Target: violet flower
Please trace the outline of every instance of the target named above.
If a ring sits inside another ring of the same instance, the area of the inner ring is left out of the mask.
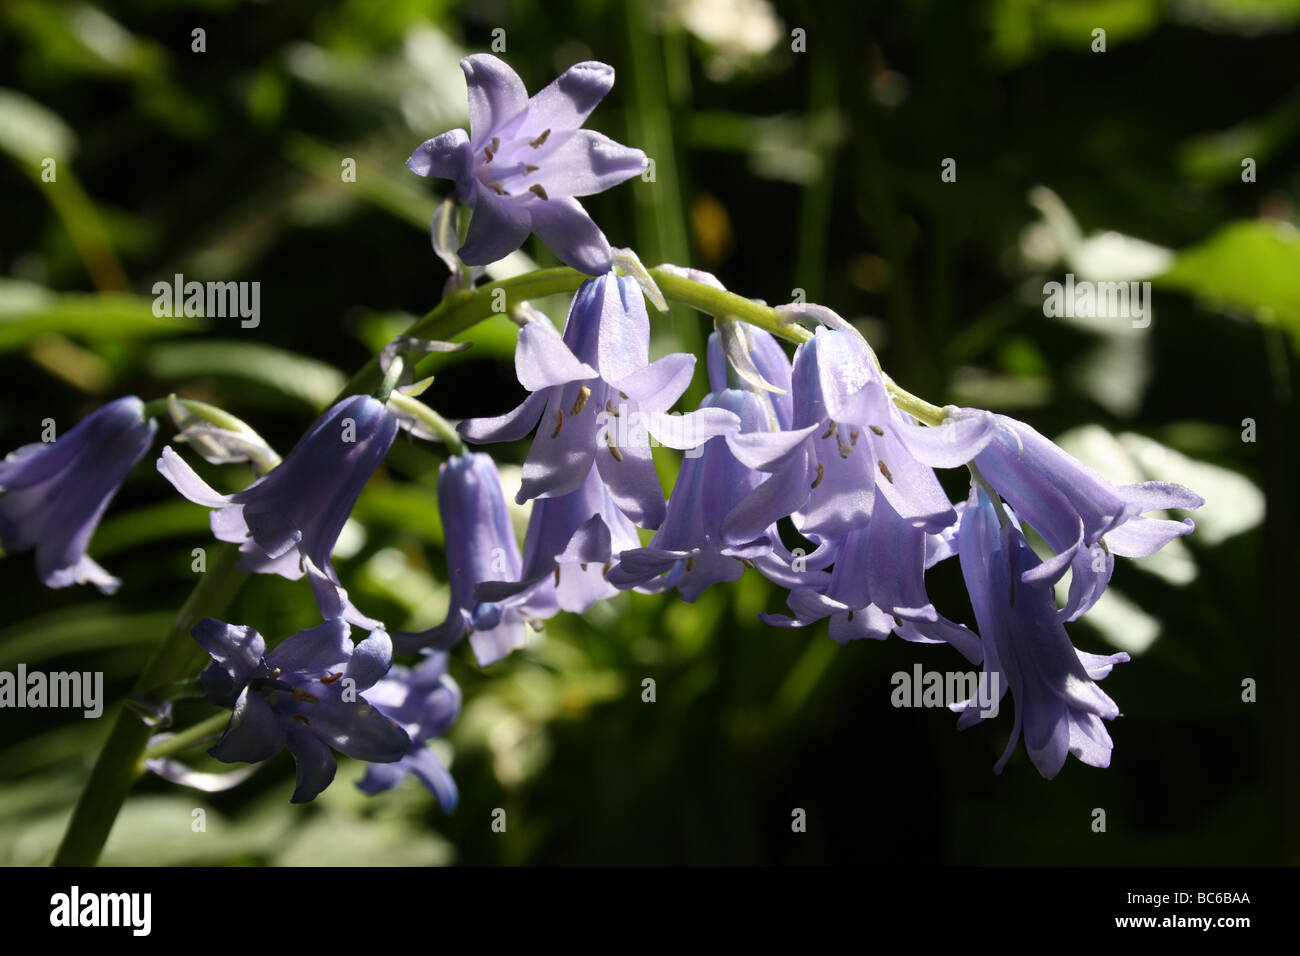
[[[702,404],[702,409],[724,409],[740,418],[740,432],[708,439],[699,455],[685,457],[668,503],[666,518],[647,547],[625,550],[607,580],[621,588],[678,589],[687,602],[693,602],[712,584],[739,580],[747,561],[781,576],[791,564],[773,524],[761,530],[753,539],[741,542],[725,540],[722,529],[727,518],[737,505],[762,484],[766,476],[756,468],[786,457],[808,434],[781,430],[781,424],[790,422],[788,403],[771,398],[789,399],[790,364],[776,342],[766,333],[755,329],[745,353],[746,363],[769,384],[784,388],[787,394],[725,387],[730,376],[717,331],[710,336],[708,354],[711,391]]]
[[[115,592],[121,582],[85,554],[87,545],[106,508],[133,467],[144,456],[152,442],[158,424],[143,416],[143,403],[137,397],[124,397],[100,408],[56,440],[25,445],[10,453],[0,465],[0,545],[11,554],[35,548],[37,573],[46,587],[61,588],[77,583],[92,583],[105,593]]]
[[[428,648],[447,651],[468,634],[478,664],[485,668],[525,645],[528,625],[555,612],[554,599],[542,600],[525,607],[503,608],[477,601],[474,588],[482,581],[518,580],[521,570],[520,554],[496,467],[489,456],[480,452],[450,457],[440,468],[437,490],[439,512],[443,526],[447,568],[452,598],[444,622],[423,632],[395,633],[394,638],[400,651]]]
[[[636,525],[657,528],[667,510],[651,453],[652,440],[676,449],[690,449],[716,436],[737,430],[738,417],[722,408],[707,408],[683,415],[671,415],[667,412],[689,385],[696,357],[679,352],[649,361],[649,321],[641,291],[634,279],[611,273],[586,281],[575,294],[562,337],[547,321],[529,321],[519,332],[515,361],[519,382],[532,393],[521,405],[501,417],[463,421],[458,430],[473,443],[520,440],[541,422],[526,461],[518,501],[566,495],[578,489],[588,477],[593,463],[616,504]]]
[[[619,510],[593,465],[581,486],[566,495],[534,500],[524,546],[522,570],[518,581],[491,580],[480,584],[475,592],[476,600],[521,610],[536,617],[546,617],[558,610],[581,614],[599,600],[614,596],[619,590],[605,579],[618,553],[641,545],[634,524]]]
[[[448,656],[445,652],[430,652],[414,667],[393,666],[383,680],[376,683],[367,693],[367,699],[373,707],[402,727],[410,739],[410,746],[405,755],[395,762],[370,764],[357,787],[372,795],[394,788],[411,773],[435,795],[444,812],[453,812],[458,802],[458,791],[452,776],[427,745],[427,741],[443,735],[459,715],[462,697],[458,684],[446,673]]]
[[[338,767],[330,748],[353,758],[377,763],[402,760],[412,744],[405,730],[359,695],[383,677],[391,665],[392,646],[389,637],[380,630],[353,646],[347,624],[338,618],[294,634],[268,654],[263,637],[254,629],[206,618],[193,627],[192,636],[213,659],[199,677],[210,701],[233,712],[222,739],[208,752],[221,762],[259,762],[270,758],[287,746],[295,759],[297,781],[291,800],[296,804],[310,801],[331,783]]]
[[[1019,518],[1037,531],[1072,570],[1068,599],[1060,614],[1066,622],[1077,619],[1101,597],[1113,572],[1114,556],[1137,557],[1152,554],[1174,538],[1190,533],[1195,528],[1191,518],[1180,521],[1143,517],[1145,512],[1169,508],[1196,509],[1204,500],[1187,489],[1173,483],[1147,482],[1117,488],[1026,424],[998,414],[993,438],[974,460],[978,468],[993,489],[1010,504]]]
[[[458,254],[466,265],[487,265],[515,251],[532,232],[564,263],[594,276],[611,269],[611,250],[607,239],[575,197],[596,194],[641,173],[645,166],[644,152],[618,144],[602,134],[581,128],[592,110],[614,85],[614,69],[594,60],[572,66],[530,100],[519,76],[499,58],[479,53],[460,60],[467,79],[471,133],[456,129],[424,142],[409,158],[408,165],[418,175],[455,180],[457,199],[475,208],[466,239]]]
[[[211,528],[217,539],[240,544],[240,570],[261,573],[274,573],[295,581],[306,573],[324,619],[340,617],[355,625],[375,630],[382,625],[352,606],[332,564],[331,553],[362,489],[387,454],[398,430],[398,421],[375,398],[358,395],[341,400],[319,418],[279,466],[238,493],[227,496],[215,492],[168,446],[157,463],[159,471],[190,501],[216,510],[211,517]]]
[[[994,420],[985,412],[960,417],[939,427],[919,426],[894,406],[865,344],[854,331],[818,327],[813,339],[798,346],[793,365],[794,430],[806,436],[795,450],[773,464],[771,477],[733,511],[722,531],[729,542],[748,540],[781,517],[792,515],[797,530],[816,542],[834,541],[867,524],[879,492],[904,521],[933,534],[953,525],[956,515],[931,468],[954,467],[972,459],[990,439]]]
[[[784,627],[801,627],[829,617],[828,633],[838,643],[865,638],[884,640],[891,632],[916,643],[949,643],[974,664],[983,658],[978,634],[938,613],[926,594],[924,573],[940,560],[952,555],[951,534],[931,535],[902,519],[884,495],[877,497],[867,526],[850,532],[839,544],[827,587],[804,587],[793,588],[787,600],[794,617],[770,614],[760,615],[767,623]]]
[[[1118,706],[1094,683],[1108,675],[1115,664],[1130,659],[1124,652],[1102,657],[1076,650],[1069,640],[1055,605],[1052,586],[1071,565],[1064,554],[1043,563],[1029,547],[1014,517],[1001,514],[984,489],[976,486],[961,517],[958,543],[960,562],[984,647],[984,671],[996,675],[999,697],[1010,691],[1016,709],[1011,739],[994,769],[999,774],[1014,750],[1022,732],[1030,758],[1044,778],[1054,778],[1070,753],[1082,762],[1095,767],[1108,767],[1113,743],[1102,721],[1119,716]],[[964,728],[983,719],[978,707],[968,702],[953,709],[963,710],[958,726]]]

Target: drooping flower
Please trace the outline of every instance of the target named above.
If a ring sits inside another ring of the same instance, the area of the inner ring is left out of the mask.
[[[739,432],[707,439],[698,455],[686,455],[669,499],[666,517],[647,547],[622,551],[618,564],[607,579],[620,588],[647,587],[656,591],[676,586],[686,601],[693,602],[710,585],[739,580],[747,562],[772,566],[774,574],[791,567],[773,523],[748,542],[725,541],[721,530],[729,513],[767,478],[754,467],[781,459],[803,440],[804,434],[781,430],[782,418],[788,423],[787,402],[773,401],[768,395],[789,399],[790,362],[769,334],[755,329],[746,352],[752,370],[770,384],[785,388],[786,395],[742,388],[726,388],[728,373],[717,331],[709,340],[709,377],[712,390],[700,407],[725,409],[740,418]],[[745,442],[739,458],[732,445]]]
[[[352,606],[332,564],[331,553],[361,491],[385,457],[398,431],[398,421],[374,397],[356,395],[338,402],[318,419],[281,464],[242,491],[228,496],[215,492],[169,446],[164,449],[157,468],[187,499],[214,510],[210,525],[217,539],[240,544],[240,569],[258,573],[273,573],[295,580],[306,574],[324,619],[340,617],[355,625],[375,630],[381,625]]]
[[[999,697],[1010,691],[1015,707],[1014,725],[1008,746],[993,768],[1000,773],[1023,734],[1028,754],[1041,775],[1050,779],[1060,771],[1068,754],[1093,767],[1107,767],[1111,759],[1112,741],[1102,721],[1119,716],[1118,706],[1094,683],[1108,675],[1115,664],[1129,660],[1125,652],[1104,656],[1078,651],[1071,643],[1055,605],[1053,585],[1069,568],[1069,561],[1061,554],[1043,563],[1028,545],[1013,516],[1002,514],[982,487],[975,486],[962,515],[958,539],[961,567],[982,639],[985,672],[995,676]],[[970,726],[984,717],[977,707],[966,702],[958,727]]]
[[[646,164],[643,151],[620,145],[602,134],[581,128],[590,113],[614,85],[614,68],[594,61],[575,64],[530,100],[519,76],[499,58],[479,53],[461,60],[468,87],[471,132],[456,129],[424,142],[408,159],[408,166],[419,175],[455,180],[457,199],[475,208],[466,239],[458,254],[466,265],[488,265],[517,249],[532,232],[568,265],[594,276],[611,268],[611,250],[607,239],[575,198],[598,193],[641,173]]]
[[[1113,572],[1114,556],[1137,557],[1152,554],[1174,538],[1191,533],[1194,521],[1147,518],[1143,513],[1170,508],[1193,510],[1203,504],[1203,499],[1187,489],[1173,483],[1149,482],[1116,487],[1026,424],[998,414],[992,439],[973,460],[992,488],[1012,506],[1018,518],[1036,530],[1072,570],[1068,599],[1061,613],[1064,620],[1076,620],[1101,597]]]
[[[444,530],[446,560],[451,594],[448,612],[442,623],[423,632],[395,633],[396,646],[404,651],[426,648],[448,651],[467,634],[480,667],[489,666],[525,644],[529,622],[555,613],[554,596],[543,593],[527,606],[503,608],[477,601],[474,591],[481,581],[518,580],[521,569],[520,554],[496,466],[487,454],[472,453],[450,457],[440,468],[437,490],[438,506]]]
[[[199,677],[210,701],[233,712],[222,739],[208,752],[221,762],[259,762],[270,758],[287,746],[295,759],[297,780],[292,803],[309,802],[331,783],[338,767],[330,748],[355,759],[381,763],[399,761],[407,755],[412,743],[404,729],[361,696],[391,668],[392,644],[387,634],[380,630],[353,646],[347,623],[337,618],[289,637],[268,654],[263,637],[253,628],[205,618],[193,628],[192,636],[213,659]]]
[[[582,614],[597,601],[614,596],[619,591],[605,577],[618,553],[640,545],[635,526],[617,507],[592,464],[586,479],[578,489],[563,496],[537,499],[533,502],[524,547],[521,576],[518,581],[492,580],[480,584],[475,593],[478,601],[521,609],[536,616],[548,616],[557,609]]]
[[[617,506],[641,527],[657,528],[666,512],[664,498],[651,454],[651,440],[673,448],[690,449],[715,436],[735,431],[740,425],[735,414],[720,408],[707,408],[677,416],[667,412],[689,385],[696,361],[693,355],[674,353],[649,361],[649,321],[641,291],[634,279],[610,273],[584,282],[572,301],[562,338],[547,321],[530,321],[520,330],[515,358],[518,381],[532,393],[522,404],[502,417],[462,421],[459,432],[472,442],[520,440],[541,422],[524,466],[518,501],[566,495],[578,489],[589,476],[593,462]]]
[[[453,812],[458,802],[458,790],[451,775],[426,743],[443,735],[456,719],[461,708],[461,692],[455,681],[447,673],[447,653],[430,651],[416,667],[395,666],[367,692],[367,699],[371,705],[402,727],[410,738],[410,747],[402,758],[392,763],[371,763],[358,785],[361,790],[372,795],[391,789],[411,774],[421,781],[435,796],[445,812]]]
[[[133,467],[144,456],[152,442],[157,424],[143,415],[143,403],[136,397],[123,397],[99,409],[52,442],[28,444],[9,454],[0,465],[0,544],[8,554],[35,549],[37,573],[46,587],[61,588],[77,583],[92,583],[105,593],[113,593],[121,582],[85,554],[87,545],[106,508]]]
[[[953,467],[967,462],[988,442],[994,423],[987,413],[958,417],[938,427],[920,426],[894,406],[864,342],[851,330],[819,327],[814,337],[797,348],[793,368],[793,430],[809,432],[799,446],[771,468],[772,476],[735,509],[722,530],[730,542],[746,540],[781,517],[792,514],[796,529],[814,541],[835,541],[866,525],[877,497],[883,496],[904,521],[933,534],[953,525],[956,515],[934,474],[933,467]]]
[[[949,643],[974,664],[983,659],[978,634],[938,613],[928,598],[923,575],[931,566],[953,553],[944,535],[931,535],[902,519],[885,496],[877,496],[868,525],[851,532],[839,542],[828,584],[822,587],[805,586],[793,588],[787,601],[795,616],[761,615],[768,624],[798,628],[829,617],[829,635],[839,643],[865,638],[883,640],[891,633],[918,643]]]

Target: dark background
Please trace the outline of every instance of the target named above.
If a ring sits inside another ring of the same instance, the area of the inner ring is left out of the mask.
[[[487,2],[127,2],[105,5],[15,0],[0,6],[0,445],[34,442],[47,416],[64,428],[117,394],[202,397],[246,419],[284,453],[355,368],[439,299],[446,271],[431,253],[426,224],[445,183],[417,179],[402,164],[420,141],[466,122],[459,55],[490,49],[496,28],[531,93],[582,58],[614,64],[619,81],[589,123],[655,159],[655,182],[632,181],[585,203],[616,247],[714,271],[730,290],[778,304],[799,290],[859,323],[894,379],[936,403],[972,404],[1016,415],[1052,438],[1070,432],[1104,448],[1103,473],[1184,481],[1208,499],[1175,565],[1122,561],[1112,587],[1126,605],[1070,626],[1082,649],[1133,653],[1103,685],[1122,707],[1109,770],[1069,762],[1055,781],[1042,781],[1022,751],[994,777],[1012,715],[958,735],[951,714],[889,706],[892,672],[964,666],[951,650],[891,642],[836,646],[821,627],[785,632],[758,623],[758,611],[782,609],[782,595],[751,574],[697,602],[626,595],[581,617],[557,617],[526,651],[483,673],[461,647],[452,664],[467,706],[450,738],[462,806],[446,817],[416,783],[371,800],[351,786],[362,770],[343,760],[334,786],[309,808],[289,806],[293,767],[286,753],[232,792],[198,795],[151,777],[134,791],[103,857],[106,863],[673,863],[1254,864],[1298,861],[1295,691],[1294,380],[1300,331],[1300,244],[1294,228],[1300,181],[1300,3],[1225,0],[752,5],[735,20],[727,3]],[[118,496],[90,551],[126,583],[117,597],[39,587],[28,553],[1,559],[0,669],[103,670],[109,702],[120,700],[193,584],[192,549],[210,544],[205,510],[178,499],[147,457]],[[445,612],[445,571],[433,488],[442,449],[402,439],[362,499],[337,566],[358,605],[396,627],[429,625]],[[53,711],[0,712],[0,862],[46,863],[110,722]],[[1088,237],[1113,230],[1178,254],[1154,270],[1154,322],[1140,333],[1123,322],[1089,328],[1043,316],[1041,284],[1096,269],[1099,248],[1122,274],[1151,255],[1113,236],[1062,249],[1026,195],[1041,184],[1059,195]],[[495,319],[468,333],[477,348],[442,362],[426,400],[449,418],[497,414],[516,404],[511,325]],[[154,318],[151,287],[179,272],[187,279],[260,281],[262,324]],[[248,584],[227,616],[277,640],[316,621],[306,586],[261,578]],[[679,309],[656,324],[655,351],[702,350],[708,319]],[[954,561],[932,573],[931,596],[954,618],[971,620]],[[201,467],[219,489],[243,487],[247,469]],[[508,475],[525,447],[492,450]],[[203,703],[183,703],[180,725],[211,712]],[[357,182],[340,181],[342,158],[357,159]],[[792,809],[807,810],[807,833],[791,833]],[[543,266],[555,260],[531,239],[524,250]],[[507,810],[507,833],[491,831],[492,809]],[[207,810],[207,832],[191,832],[192,809]],[[940,162],[957,159],[957,181],[941,182]],[[656,679],[657,702],[641,702],[643,678]],[[1241,181],[1242,158],[1257,160],[1256,182]],[[57,160],[56,182],[41,181],[43,158]],[[1242,702],[1244,679],[1257,681],[1258,703]],[[191,51],[193,29],[206,30],[206,52]]]

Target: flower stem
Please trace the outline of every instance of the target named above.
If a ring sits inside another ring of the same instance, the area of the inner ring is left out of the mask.
[[[207,718],[178,733],[167,738],[148,748],[145,754],[146,759],[169,756],[185,751],[209,738],[218,734],[229,724],[231,716],[228,712],[222,711]]]
[[[466,450],[462,440],[455,428],[433,409],[417,399],[397,392],[392,392],[388,400],[397,410],[429,427],[448,448],[453,455],[464,455]]]

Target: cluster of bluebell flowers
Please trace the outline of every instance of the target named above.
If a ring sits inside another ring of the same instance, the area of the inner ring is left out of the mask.
[[[433,223],[435,246],[454,269],[487,265],[518,249],[531,233],[587,279],[576,289],[562,330],[522,303],[511,308],[519,327],[514,367],[527,397],[511,412],[460,422],[458,439],[432,411],[410,403],[425,383],[409,383],[400,356],[453,345],[402,338],[380,356],[385,384],[377,395],[348,395],[323,413],[283,460],[227,415],[200,422],[174,414],[182,435],[211,462],[252,460],[260,477],[233,495],[215,491],[168,445],[156,468],[188,499],[211,510],[212,535],[238,546],[241,570],[307,580],[323,621],[269,648],[256,629],[207,618],[191,634],[211,659],[200,679],[208,699],[232,714],[211,754],[221,761],[259,763],[288,748],[297,766],[296,803],[316,797],[336,775],[336,752],[367,763],[360,789],[379,794],[413,774],[449,812],[458,800],[455,782],[428,743],[450,729],[461,708],[460,690],[447,672],[449,654],[464,640],[484,668],[527,645],[529,632],[560,611],[579,613],[624,591],[675,592],[687,602],[752,570],[782,588],[788,612],[762,615],[774,627],[824,625],[836,642],[889,638],[950,646],[1013,697],[1014,724],[999,772],[1023,737],[1029,758],[1044,777],[1057,775],[1069,754],[1092,766],[1108,766],[1113,746],[1104,722],[1120,713],[1098,684],[1126,654],[1092,655],[1075,648],[1064,628],[1094,605],[1109,584],[1116,557],[1146,556],[1194,527],[1163,512],[1198,508],[1201,498],[1171,483],[1113,486],[1023,422],[978,409],[947,407],[918,418],[858,330],[821,305],[777,308],[799,342],[791,356],[770,332],[719,314],[705,355],[709,392],[696,410],[673,412],[696,372],[693,354],[651,356],[648,302],[663,302],[655,280],[628,254],[615,249],[577,201],[639,174],[645,154],[581,127],[615,80],[604,63],[578,63],[530,99],[515,72],[492,55],[465,58],[471,131],[447,132],[419,146],[407,164],[416,173],[455,181],[455,198],[473,212],[458,258],[446,242],[447,212]],[[87,542],[111,498],[154,439],[155,426],[138,398],[123,398],[99,410],[55,442],[18,449],[0,465],[0,537],[7,552],[35,549],[39,575],[51,588],[88,581],[110,591],[118,582],[85,555]],[[436,482],[451,596],[446,618],[427,630],[392,631],[354,605],[331,556],[355,504],[402,429],[452,446]],[[532,435],[515,503],[531,508],[521,551],[497,468],[490,455],[461,446],[519,440]],[[975,621],[953,621],[938,610],[926,592],[929,569],[957,556]],[[684,452],[674,486],[665,497],[651,451],[657,445]],[[969,470],[970,495],[951,502],[935,469]],[[714,276],[666,265],[659,273],[721,292]],[[959,728],[992,714],[958,701]],[[1055,585],[1069,574],[1065,605],[1057,608]],[[1029,545],[1026,527],[1044,541],[1043,557]],[[394,653],[419,656],[410,666],[393,663]]]

